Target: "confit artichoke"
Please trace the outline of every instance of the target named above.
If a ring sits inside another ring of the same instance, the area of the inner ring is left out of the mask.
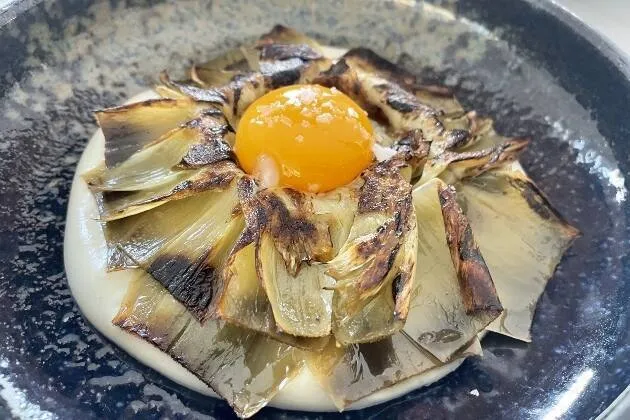
[[[577,234],[551,207],[545,198],[514,161],[528,140],[506,138],[495,133],[491,121],[464,110],[447,88],[421,85],[414,76],[365,48],[352,49],[334,63],[325,57],[318,43],[291,29],[278,26],[253,44],[191,68],[189,81],[172,81],[165,72],[156,90],[163,98],[107,109],[95,114],[106,139],[104,164],[83,175],[96,199],[108,248],[108,270],[139,269],[113,323],[149,341],[172,356],[227,400],[239,416],[249,417],[259,410],[297,373],[308,367],[340,408],[395,383],[462,357],[481,353],[478,336],[485,328],[528,342],[535,305],[553,271]],[[362,106],[378,127],[377,143],[389,151],[388,158],[374,163],[351,183],[326,193],[309,193],[281,187],[263,188],[240,168],[231,149],[242,112],[261,95],[280,86],[313,82],[341,90]],[[362,363],[376,368],[356,369]]]

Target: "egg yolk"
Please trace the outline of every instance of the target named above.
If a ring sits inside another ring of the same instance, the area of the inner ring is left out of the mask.
[[[310,192],[325,192],[348,183],[358,176],[373,161],[373,129],[365,111],[347,96],[339,91],[316,85],[294,85],[271,91],[257,100],[247,108],[237,128],[234,150],[240,164],[244,170],[258,178],[265,187],[279,185]]]

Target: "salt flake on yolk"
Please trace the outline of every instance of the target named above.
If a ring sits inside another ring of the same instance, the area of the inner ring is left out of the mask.
[[[258,178],[264,186],[280,185],[310,192],[326,192],[349,183],[371,164],[374,156],[372,150],[374,139],[373,129],[365,111],[343,93],[317,85],[294,85],[272,91],[255,101],[245,112],[238,126],[234,151],[243,169]],[[276,171],[271,176],[268,171]]]

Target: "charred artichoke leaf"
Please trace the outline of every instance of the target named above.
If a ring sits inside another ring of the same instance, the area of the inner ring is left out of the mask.
[[[191,79],[203,87],[217,87],[225,85],[231,82],[238,76],[255,71],[259,71],[258,54],[253,47],[248,47],[242,46],[231,50],[207,62],[193,65],[191,69]]]
[[[449,151],[439,151],[437,155],[435,150],[431,150],[430,155],[424,167],[422,175],[416,185],[420,185],[434,178],[439,177],[448,183],[456,183],[458,180],[477,176],[492,169],[501,167],[505,164],[516,160],[520,154],[529,145],[529,139],[516,139],[507,140],[499,144],[482,149],[459,152]],[[484,143],[479,141],[478,146]]]
[[[416,279],[411,299],[411,305],[404,330],[407,335],[442,362],[450,361],[455,354],[500,314],[501,306],[496,295],[489,272],[477,247],[469,225],[455,201],[454,192],[440,180],[435,179],[413,190],[413,198],[418,226],[418,251],[416,267]]]
[[[165,140],[147,147],[132,155],[129,159],[110,169],[102,165],[82,175],[92,191],[133,191],[155,187],[172,182],[175,179],[181,178],[183,174],[176,167],[189,148],[198,141],[197,131],[186,128],[179,128],[170,133]]]
[[[200,115],[210,105],[186,99],[157,99],[111,108],[96,112],[96,117],[105,137],[105,163],[107,167],[111,168],[125,161],[148,145],[160,141],[170,131]]]
[[[242,175],[242,171],[233,162],[223,161],[212,165],[193,170],[179,171],[170,181],[136,191],[93,191],[101,221],[109,221],[127,217],[153,209],[170,201],[181,199],[206,190],[222,190],[228,187],[234,179]]]
[[[496,171],[462,181],[457,187],[480,249],[491,272],[498,294],[505,309],[502,315],[489,326],[490,330],[525,341],[531,341],[530,329],[537,302],[562,257],[579,233],[557,213],[534,183],[523,174],[516,172]]]
[[[325,266],[320,263],[331,259],[333,250],[328,225],[312,216],[314,194],[308,194],[285,188],[263,190],[257,195],[256,199],[264,213],[263,222],[259,229],[256,246],[256,270],[271,304],[276,324],[279,330],[290,335],[309,337],[322,337],[330,334],[331,312],[330,300],[332,292],[323,289],[328,283],[324,273]]]
[[[291,274],[287,268],[281,254],[274,245],[274,241],[269,233],[263,232],[256,248],[256,266],[265,291],[270,302],[277,327],[281,332],[302,337],[327,337],[331,331],[331,300],[332,292],[324,289],[328,284],[325,275],[325,265],[316,263],[304,264],[296,274]]]
[[[444,120],[444,125],[450,128],[448,137],[445,142],[432,144],[428,159],[425,165],[423,175],[418,184],[423,183],[438,176],[448,183],[455,183],[461,179],[477,176],[485,172],[502,166],[517,159],[520,154],[527,146],[530,140],[523,138],[511,138],[500,135],[494,129],[492,119],[480,117],[473,111],[466,114],[459,119]]]
[[[233,154],[227,140],[233,135],[233,131],[219,110],[208,109],[201,116],[188,122],[185,126],[172,130],[160,141],[146,146],[123,162],[112,168],[100,166],[83,175],[91,190],[96,191],[131,191],[145,189],[168,183],[182,176],[181,169],[192,169],[225,160],[233,159]]]
[[[414,93],[415,78],[394,64],[383,59],[369,50],[363,49],[354,49],[345,54],[343,58],[317,79],[320,83],[335,86],[358,101],[374,119],[385,119],[394,133],[403,133],[415,130],[420,130],[425,140],[431,143],[430,150],[419,184],[426,182],[438,176],[447,169],[452,169],[445,177],[449,182],[464,177],[474,176],[514,159],[527,143],[525,139],[508,139],[496,134],[487,120],[480,120],[474,113],[464,114],[460,106],[453,107],[449,115],[428,103],[422,103]],[[412,177],[417,177],[421,171],[416,168]],[[462,152],[454,150],[463,147],[470,148]],[[434,91],[438,92],[440,88],[434,87]]]
[[[409,72],[402,67],[380,56],[370,49],[361,47],[349,50],[344,56],[345,60],[353,67],[359,68],[363,72],[375,74],[382,78],[393,81],[411,93],[415,95],[417,100],[422,104],[436,110],[440,115],[451,116],[455,116],[463,114],[464,110],[450,89],[444,86],[426,85],[421,84],[414,75]]]
[[[162,73],[161,78],[162,86],[155,89],[162,95],[169,97],[189,97],[195,100],[222,104],[227,119],[235,126],[244,110],[255,100],[269,91],[284,86],[293,84],[310,83],[318,75],[320,71],[330,66],[330,61],[319,52],[305,44],[297,44],[277,42],[270,38],[264,42],[260,42],[255,46],[256,56],[248,48],[245,55],[250,67],[256,67],[255,71],[246,72],[231,71],[222,73],[215,71],[210,75],[203,76],[195,66],[192,71],[193,81],[185,81],[179,82],[171,80],[166,73]],[[219,85],[219,81],[226,82]]]
[[[281,25],[275,25],[271,30],[271,31],[261,36],[258,42],[259,45],[271,44],[275,43],[280,44],[289,44],[306,45],[316,52],[322,55],[323,51],[321,46],[318,42],[304,34],[292,28]]]
[[[459,116],[453,117],[442,117],[441,119],[445,127],[451,131],[451,135],[443,146],[443,150],[452,150],[463,151],[470,147],[475,145],[482,140],[485,140],[485,144],[480,147],[481,149],[497,145],[508,139],[506,137],[502,137],[493,131],[493,120],[490,118],[477,116],[476,111],[471,111]]]
[[[223,278],[224,288],[216,309],[216,314],[218,318],[239,326],[260,332],[279,341],[301,349],[316,351],[321,350],[328,341],[328,337],[317,338],[299,337],[281,332],[275,321],[272,308],[266,293],[260,282],[256,271],[255,260],[255,243],[251,243],[232,253],[225,264],[223,271]]]
[[[440,112],[428,105],[421,103],[414,94],[405,89],[394,81],[383,77],[376,73],[363,70],[360,65],[356,65],[351,59],[344,56],[327,71],[323,72],[316,80],[316,82],[328,86],[333,86],[350,96],[366,110],[372,119],[386,122],[389,126],[391,132],[398,135],[414,130],[420,130],[427,141],[434,142],[444,142],[449,135],[439,118]]]
[[[429,372],[444,365],[420,348],[402,333],[396,333],[390,337],[371,343],[355,344],[345,347],[341,347],[332,342],[321,352],[305,352],[307,366],[322,387],[329,395],[338,409],[342,410],[352,403],[403,381]],[[481,347],[476,337],[455,356],[461,358],[481,354]]]
[[[276,323],[271,305],[256,271],[255,260],[255,248],[265,224],[267,216],[263,205],[259,204],[255,183],[251,178],[245,177],[239,181],[239,196],[243,213],[247,224],[225,265],[224,274],[225,287],[217,307],[217,315],[222,319],[262,332],[279,340],[304,349],[321,349],[326,343],[329,337],[319,338],[298,337],[283,333]],[[320,220],[328,225],[334,253],[345,239],[355,210],[349,205],[355,201],[348,198],[350,194],[339,189],[327,194],[313,195],[308,198],[312,201],[311,220]],[[293,296],[288,301],[299,306],[309,305],[309,298],[319,303],[323,298],[329,299],[331,292],[322,291],[320,284],[313,284],[314,292],[320,293],[322,298],[309,294],[304,298],[304,302],[296,301]],[[293,278],[289,287],[304,287],[295,283],[301,280]],[[323,227],[320,234],[326,234]],[[331,318],[327,311],[326,318]],[[306,268],[302,267],[300,272]]]
[[[411,198],[411,186],[401,175],[399,170],[403,163],[393,160],[379,163],[365,171],[362,176],[364,182],[359,189],[357,211],[346,242],[336,257],[328,263],[328,274],[335,279],[333,302],[333,332],[337,340],[344,345],[378,340],[401,329],[406,319],[415,270],[417,228]]]
[[[245,418],[252,416],[269,402],[303,367],[303,362],[295,349],[258,333],[236,327],[221,321],[210,320],[201,324],[175,299],[148,274],[143,273],[130,286],[119,311],[112,323],[156,345],[208,385],[231,405],[238,416]]]
[[[284,86],[295,84],[310,83],[318,76],[321,71],[330,67],[331,61],[307,45],[301,44],[291,44],[265,43],[258,46],[260,53],[260,72],[264,76],[265,84],[268,90],[272,90]]]
[[[221,272],[222,266],[244,225],[243,217],[239,214],[235,214],[234,210],[238,203],[234,185],[223,191],[206,191],[185,199],[171,202],[152,211],[109,222],[105,226],[105,237],[110,248],[117,248],[158,281],[196,317],[201,320],[212,314],[213,308],[211,304],[214,296],[220,294],[222,286]]]

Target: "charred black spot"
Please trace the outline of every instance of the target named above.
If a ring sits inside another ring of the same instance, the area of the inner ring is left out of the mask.
[[[266,62],[260,62],[260,69],[264,77],[266,85],[272,89],[297,83],[300,80],[301,74],[305,67],[303,61],[298,58],[290,58],[292,59],[278,61]]]
[[[233,115],[237,115],[238,113],[239,103],[242,91],[242,87],[238,85],[234,87],[233,92],[233,96],[232,111]]]
[[[458,129],[448,131],[445,148],[448,149],[452,149],[459,148],[467,144],[470,138],[468,130]]]
[[[422,138],[422,134],[420,130],[412,130],[404,135],[395,143],[395,147],[399,148],[402,147],[406,147],[414,149],[417,148]]]
[[[284,193],[290,198],[294,205],[298,208],[303,209],[306,202],[306,198],[304,194],[299,191],[296,190],[291,188],[285,188]]]
[[[187,190],[192,188],[194,184],[191,180],[185,180],[173,187],[173,193],[176,193]]]
[[[461,240],[459,244],[459,250],[460,260],[465,261],[471,261],[476,263],[485,265],[485,262],[476,244],[473,236],[473,232],[470,225],[466,225]]]
[[[377,163],[362,174],[364,182],[359,191],[358,208],[358,214],[385,211],[393,214],[396,209],[400,210],[400,205],[411,193],[411,185],[400,176],[399,169],[405,163],[394,160]]]
[[[264,225],[266,220],[264,209],[260,205],[256,199],[255,192],[256,186],[254,180],[249,177],[244,177],[239,179],[237,186],[237,191],[239,199],[239,203],[245,220],[245,228],[238,239],[231,253],[235,253],[257,240]]]
[[[421,130],[417,129],[406,133],[392,145],[393,147],[398,153],[395,158],[400,159],[415,168],[420,167],[426,162],[430,149],[431,142],[425,141]]]
[[[222,189],[227,187],[233,181],[236,176],[236,171],[227,169],[227,170],[210,171],[191,185],[183,189],[191,189],[198,192],[213,189]]]
[[[183,255],[160,255],[146,270],[158,281],[198,319],[203,319],[214,294],[214,286],[217,276],[216,269],[207,263],[207,253],[195,260],[193,260]]]
[[[410,113],[414,111],[417,107],[413,102],[409,102],[407,96],[403,95],[393,94],[388,95],[386,100],[387,104],[395,110],[404,113]]]
[[[350,68],[344,59],[342,59],[332,65],[328,70],[321,72],[317,79],[316,78],[316,83],[324,86],[331,87],[335,87],[340,88],[341,83],[340,82],[341,79],[348,76],[351,72]]]
[[[388,368],[397,363],[397,358],[391,336],[387,338],[371,343],[366,343],[358,344],[358,350],[364,359],[366,363],[371,375],[376,376],[383,374]]]
[[[277,196],[273,194],[268,194],[265,198],[265,204],[269,211],[269,216],[274,218],[275,223],[271,226],[273,235],[278,238],[285,236],[300,237],[310,237],[317,234],[317,230],[314,224],[304,218],[299,216],[295,217],[291,214],[282,200]]]
[[[224,160],[234,160],[234,155],[229,145],[221,140],[215,140],[207,144],[198,144],[192,145],[182,160],[181,165],[187,168],[194,168],[211,164]]]
[[[459,340],[462,336],[462,332],[452,329],[441,329],[443,330],[426,332],[422,334],[418,337],[418,342],[426,344],[433,343],[448,343],[453,342]]]
[[[260,46],[260,58],[263,60],[287,60],[293,58],[298,58],[305,61],[315,60],[323,58],[320,54],[307,45],[301,44],[288,44],[274,43],[272,44],[267,44]]]
[[[518,179],[512,179],[510,182],[520,191],[522,196],[526,201],[531,209],[542,218],[546,220],[564,220],[560,214],[554,209],[546,198],[536,185],[526,180]]]
[[[416,80],[415,76],[410,73],[401,67],[377,54],[371,49],[362,47],[349,50],[344,56],[345,57],[351,59],[359,60],[364,63],[363,67],[370,68],[383,74],[401,83],[408,84],[414,84]]]
[[[406,283],[406,281],[402,273],[399,273],[394,279],[392,283],[392,299],[395,304],[399,299],[401,295],[404,290]]]

